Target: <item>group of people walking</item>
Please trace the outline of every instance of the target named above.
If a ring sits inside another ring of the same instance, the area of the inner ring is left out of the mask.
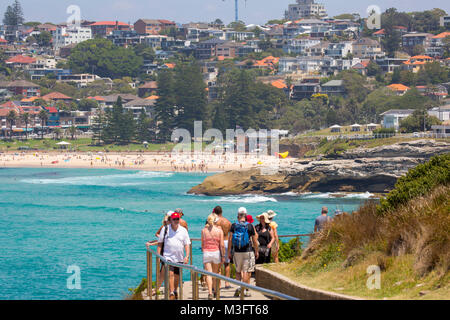
[[[260,222],[255,227],[253,217],[249,215],[246,208],[242,207],[238,209],[236,222],[232,223],[223,216],[222,208],[218,205],[207,218],[205,225],[201,233],[201,246],[203,254],[203,264],[206,271],[219,274],[223,266],[223,273],[226,277],[230,277],[231,271],[231,264],[235,265],[236,279],[250,284],[251,275],[255,270],[255,264],[270,263],[272,256],[275,263],[279,263],[278,256],[279,242],[277,229],[278,225],[273,219],[277,215],[274,211],[270,210],[255,217]],[[189,264],[191,242],[188,232],[188,225],[182,218],[184,214],[180,208],[176,210],[168,212],[164,219],[163,224],[156,233],[158,246],[157,253],[163,256],[168,261],[181,264]],[[173,300],[178,299],[177,289],[179,284],[179,268],[169,266],[169,298]],[[206,283],[208,290],[208,299],[214,299],[217,291],[211,276],[206,276]],[[163,281],[164,266],[162,264],[156,288],[160,288]],[[235,293],[236,297],[242,294],[238,288]],[[246,289],[244,294],[247,298],[251,294]],[[225,283],[225,289],[231,288],[230,283]],[[146,245],[152,245],[149,241]],[[157,293],[155,288],[153,295]]]

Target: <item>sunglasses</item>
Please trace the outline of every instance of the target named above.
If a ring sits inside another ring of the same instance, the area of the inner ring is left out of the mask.
[[[175,218],[171,220],[175,221],[179,221],[181,219],[177,218]]]

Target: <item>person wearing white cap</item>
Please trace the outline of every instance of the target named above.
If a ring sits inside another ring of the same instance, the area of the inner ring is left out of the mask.
[[[252,258],[252,253],[255,252],[256,260],[258,257],[258,239],[254,227],[246,221],[247,213],[246,208],[242,207],[238,209],[238,221],[231,226],[228,240],[232,245],[234,254],[233,255],[233,261],[236,267],[236,280],[245,282],[250,284],[250,278],[251,274],[255,269],[254,261]],[[229,245],[227,255],[231,258],[231,245]],[[235,293],[236,298],[240,295],[240,289],[237,289]],[[247,289],[244,295],[248,297],[250,294]]]
[[[269,225],[273,232],[275,240],[272,246],[272,256],[273,258],[275,263],[279,263],[279,259],[278,255],[279,249],[279,244],[278,229],[278,225],[273,219],[273,218],[278,215],[272,210],[268,210],[267,212],[269,219],[270,223]]]

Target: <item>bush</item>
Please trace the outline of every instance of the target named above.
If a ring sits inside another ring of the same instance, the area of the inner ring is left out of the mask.
[[[301,255],[301,252],[302,242],[295,238],[284,244],[281,240],[279,243],[279,261],[281,262],[285,262],[289,261],[293,258]]]
[[[439,185],[448,185],[450,181],[450,153],[434,157],[428,162],[420,165],[410,170],[405,176],[400,178],[397,182],[394,189],[383,199],[381,201],[378,211],[379,214],[385,214],[390,211],[394,210],[400,206],[405,204],[413,198],[425,195]]]

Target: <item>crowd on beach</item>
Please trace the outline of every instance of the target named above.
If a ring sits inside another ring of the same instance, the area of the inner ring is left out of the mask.
[[[250,284],[252,274],[255,270],[255,265],[273,262],[279,264],[279,255],[280,243],[278,233],[278,225],[273,219],[278,215],[272,209],[255,216],[259,223],[254,227],[254,220],[245,207],[238,208],[236,223],[232,223],[223,216],[223,212],[221,206],[216,206],[206,220],[205,225],[201,232],[201,247],[203,255],[203,266],[206,271],[217,274],[221,273],[230,279],[232,263],[235,267],[235,276],[236,280]],[[183,218],[184,214],[182,208],[167,212],[161,226],[156,233],[157,240],[147,242],[147,246],[157,245],[157,253],[163,256],[167,261],[180,264],[189,264],[191,239],[189,235],[187,222]],[[174,300],[178,299],[177,289],[179,285],[180,268],[169,266],[169,299]],[[323,206],[321,215],[315,219],[314,232],[320,232],[331,219],[328,215],[328,209]],[[203,278],[208,291],[208,300],[214,299],[217,292],[216,283],[210,275]],[[156,287],[151,294],[156,295],[164,280],[165,266],[162,262]],[[247,297],[252,296],[246,288],[243,294]],[[237,289],[234,296],[239,297],[242,289]],[[231,289],[230,283],[225,283],[225,289]]]
[[[178,172],[195,172],[204,173],[231,170],[247,169],[259,165],[272,166],[281,160],[274,156],[247,154],[238,154],[184,153],[178,154],[169,152],[161,153],[140,153],[136,154],[93,152],[67,152],[18,152],[0,153],[0,166],[7,167],[49,167],[98,168],[133,169]]]

